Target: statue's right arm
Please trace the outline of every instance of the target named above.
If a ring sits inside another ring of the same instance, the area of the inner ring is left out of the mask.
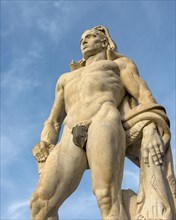
[[[55,145],[57,143],[61,126],[64,119],[66,115],[65,111],[64,98],[63,78],[64,77],[61,77],[58,81],[56,86],[55,97],[54,103],[50,114],[48,119],[45,121],[43,131],[42,129],[41,137],[41,141],[44,141],[50,144],[54,144]]]
[[[55,96],[55,98],[53,106],[51,110],[51,112],[47,120],[45,121],[43,131],[42,129],[41,137],[41,141],[35,146],[33,150],[33,154],[37,161],[40,162],[44,162],[48,156],[51,150],[56,144],[58,140],[59,135],[62,123],[66,115],[64,101],[64,86],[63,84],[64,78],[65,77],[61,76],[58,81],[56,85]]]

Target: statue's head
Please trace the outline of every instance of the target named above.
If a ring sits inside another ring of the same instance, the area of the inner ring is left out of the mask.
[[[105,50],[106,54],[106,59],[109,60],[113,60],[117,58],[122,57],[122,55],[118,53],[116,44],[115,43],[111,38],[109,32],[107,28],[103,26],[98,26],[91,29],[85,31],[82,35],[80,41],[81,50],[83,55],[83,59],[77,63],[73,62],[70,65],[71,70],[77,69],[85,65],[85,62],[87,58],[91,55],[93,55],[101,51],[101,50]]]
[[[87,30],[85,31],[82,36],[86,33],[88,33],[88,32],[96,34],[98,37],[99,35],[102,40],[106,40],[108,44],[108,46],[112,49],[117,49],[116,45],[112,39],[111,38],[109,32],[107,28],[103,26],[97,26],[89,30]]]
[[[102,51],[106,51],[109,46],[109,42],[108,37],[106,33],[107,31],[108,33],[107,28],[105,33],[105,28],[103,28],[100,26],[98,27],[96,27],[89,30],[87,30],[83,33],[81,37],[80,42],[81,51],[83,55],[83,58],[86,60],[91,56],[96,54]]]

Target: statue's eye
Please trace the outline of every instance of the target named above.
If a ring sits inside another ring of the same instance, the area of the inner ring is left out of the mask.
[[[89,34],[88,36],[87,34],[87,39],[94,38],[97,36],[93,34]]]
[[[96,38],[96,35],[94,34],[87,34],[89,35],[85,36],[85,41],[87,39]],[[84,41],[83,38],[81,38],[80,43],[80,44]]]

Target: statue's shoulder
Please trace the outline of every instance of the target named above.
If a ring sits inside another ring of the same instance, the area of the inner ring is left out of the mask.
[[[133,60],[130,59],[130,58],[123,56],[125,57],[121,57],[114,60],[114,61],[118,66],[120,70],[125,69],[130,69],[138,73],[138,70],[136,65]]]
[[[113,61],[115,62],[119,65],[135,65],[135,63],[129,58],[124,56],[119,58],[118,58]]]
[[[69,72],[65,73],[64,73],[60,75],[57,81],[56,86],[57,87],[64,87],[70,74]]]

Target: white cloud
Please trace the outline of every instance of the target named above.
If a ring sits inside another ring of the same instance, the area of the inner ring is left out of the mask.
[[[80,192],[78,191],[67,200],[66,201],[60,209],[59,214],[60,219],[100,219],[100,213],[96,199],[92,192],[90,194],[87,192]],[[68,211],[69,209],[69,213]]]
[[[135,172],[128,170],[127,171],[126,169],[125,174],[127,177],[128,178],[134,181],[134,182],[138,182],[139,178],[138,172],[137,175]]]
[[[77,7],[73,5],[71,7],[67,4],[63,2],[37,2],[33,3],[29,2],[18,2],[15,4],[14,11],[13,9],[10,14],[7,10],[9,5],[10,9],[13,7],[7,3],[4,5],[4,19],[9,20],[2,30],[4,36],[8,35],[16,34],[15,31],[29,32],[30,31],[29,27],[36,30],[37,28],[40,33],[44,31],[44,37],[49,36],[49,40],[57,40],[57,44],[61,38],[65,35],[78,15],[77,11]],[[35,77],[36,69],[36,63],[42,60],[42,53],[45,47],[42,45],[43,39],[39,40],[35,35],[35,40],[27,42],[23,47],[15,47],[15,45],[11,46],[10,50],[13,54],[11,63],[8,64],[8,69],[2,72],[2,88],[6,88],[12,92],[13,90],[12,95],[16,95],[21,92],[25,89],[30,89],[40,86],[40,81]],[[10,15],[7,18],[5,14],[6,10]],[[52,17],[50,12],[53,12]],[[30,47],[30,49],[25,49]],[[17,17],[15,13],[17,13]]]
[[[65,35],[65,32],[71,28],[74,22],[80,15],[80,10],[78,14],[79,7],[74,4],[61,1],[47,2],[39,2],[21,1],[15,3],[14,9],[8,18],[5,14],[5,11],[10,8],[11,10],[12,4],[6,3],[3,8],[4,13],[4,17],[7,21],[7,19],[13,20],[13,22],[8,22],[5,27],[2,31],[2,36],[6,36],[11,34],[20,28],[26,29],[33,28],[38,29],[40,32],[44,32],[45,36],[49,36],[51,40],[58,40]],[[15,15],[18,14],[18,16]]]
[[[52,7],[53,8],[49,10],[53,10],[53,12],[54,16],[50,17],[48,17],[42,16],[38,17],[37,22],[39,29],[41,29],[43,32],[51,37],[50,39],[59,41],[59,39],[61,39],[72,26],[72,24],[77,17],[78,17],[77,8],[72,3],[71,7],[69,2],[69,4],[62,2],[53,2]]]
[[[25,138],[26,140],[28,135],[24,135],[24,132],[19,132],[19,134],[16,127],[15,129],[17,130],[14,132],[14,136],[13,134],[7,134],[7,135],[2,133],[1,136],[1,161],[2,169],[6,170],[8,168],[7,165],[9,165],[13,163],[17,160],[21,160],[21,153],[25,150],[24,148]],[[20,140],[17,140],[16,135],[18,134],[22,135],[21,136]],[[17,146],[19,147],[16,147]]]
[[[23,53],[22,53],[19,58],[18,55],[14,54],[14,58],[8,70],[2,72],[2,80],[1,85],[3,89],[8,89],[8,93],[9,91],[13,96],[16,95],[16,96],[25,89],[25,90],[32,89],[39,86],[41,84],[39,80],[37,80],[36,75],[37,70],[35,69],[36,67],[36,63],[40,61],[42,58],[39,45],[34,49],[34,45],[37,43],[33,43],[31,47],[27,53],[25,53],[25,57]]]
[[[2,38],[5,37],[6,37],[11,34],[12,34],[14,30],[14,26],[11,24],[10,23],[8,27],[5,27],[7,28],[2,31],[1,31],[0,35],[1,33]]]
[[[141,1],[140,4],[144,14],[143,17],[147,18],[148,20],[148,24],[152,25],[155,28],[153,29],[157,29],[161,26],[162,22],[161,17],[162,19],[162,14],[160,10],[157,10],[158,9],[158,5],[157,2],[154,1],[149,3],[148,1]],[[157,12],[158,13],[156,16],[156,10]]]
[[[43,47],[44,47],[41,43],[41,42],[34,40],[33,40],[30,47],[29,51],[27,52],[27,56],[36,61],[36,60],[38,61],[43,59],[43,55],[42,57],[43,51]]]
[[[64,25],[61,25],[60,22],[61,18],[60,16],[56,16],[58,17],[53,19],[54,20],[49,20],[46,18],[42,18],[38,19],[37,23],[38,23],[39,28],[46,34],[50,35],[52,39],[57,39],[58,41],[64,31]]]
[[[2,157],[1,162],[1,164],[6,164],[9,160],[10,162],[12,157],[13,159],[15,155],[16,155],[19,148],[17,150],[15,149],[14,151],[14,145],[12,141],[6,136],[2,134],[1,135],[1,159]]]
[[[16,124],[12,126],[11,124],[5,124],[5,122],[2,123],[1,138],[1,163],[2,169],[6,170],[8,169],[8,165],[14,164],[14,160],[15,162],[19,161],[22,162],[24,159],[24,157],[28,157],[28,155],[31,151],[31,157],[32,159],[32,154],[31,149],[32,151],[32,145],[34,145],[35,137],[34,133],[38,132],[38,126],[41,125],[34,121],[34,123],[29,116],[29,118],[25,120],[22,124],[19,124],[18,117],[16,120]]]
[[[136,192],[138,191],[139,183],[139,170],[137,170],[138,168],[135,170],[136,169],[132,170],[132,166],[130,164],[130,166],[128,165],[125,169],[124,171],[122,188],[125,189],[129,189],[129,188],[135,191]],[[135,164],[134,167],[136,166]]]
[[[1,172],[1,191],[2,189],[1,193],[4,189],[5,190],[9,192],[13,192],[11,191],[15,190],[14,185],[12,182],[7,180],[7,178],[3,177],[3,175]]]
[[[27,200],[22,200],[18,201],[18,200],[13,202],[13,203],[9,205],[8,212],[9,218],[7,219],[17,220],[26,219],[24,220],[29,219],[29,216],[26,214],[30,214],[28,213],[29,211],[29,199],[25,199]]]
[[[81,219],[79,220],[88,219],[101,219],[100,214],[100,212],[95,198],[93,194],[93,192],[91,195],[87,193],[83,192],[79,192],[77,191],[76,195],[69,197],[66,201],[61,207],[59,211],[59,216],[61,220],[66,219]],[[9,220],[20,220],[24,219],[25,220],[30,219],[29,216],[29,198],[24,199],[20,200],[14,200],[8,204],[8,208],[5,214],[5,209],[3,215],[8,217]]]

